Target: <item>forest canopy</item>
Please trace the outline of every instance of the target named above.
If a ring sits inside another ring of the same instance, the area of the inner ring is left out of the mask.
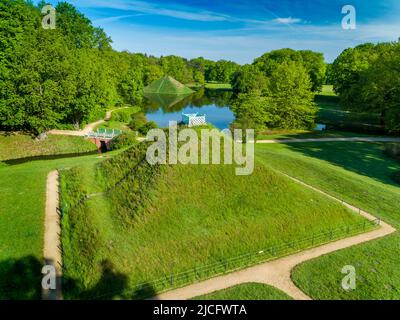
[[[142,104],[144,87],[165,76],[169,76],[186,85],[203,85],[207,82],[230,83],[236,95],[232,106],[239,122],[250,123],[255,126],[274,128],[313,128],[317,111],[314,102],[314,95],[321,91],[323,84],[333,84],[344,109],[379,114],[383,126],[390,132],[400,132],[400,43],[366,44],[347,49],[331,64],[326,64],[323,54],[307,50],[280,49],[266,53],[255,59],[252,64],[240,65],[234,62],[225,60],[213,61],[200,57],[189,60],[175,55],[156,57],[139,53],[119,52],[112,49],[112,41],[102,29],[94,27],[91,21],[69,3],[61,2],[56,6],[57,29],[43,29],[42,24],[43,17],[41,10],[45,3],[41,2],[36,6],[27,0],[0,0],[0,130],[13,131],[27,131],[38,134],[54,128],[78,128],[89,122],[102,118],[109,107]]]
[[[94,27],[91,22],[72,5],[61,1],[56,7],[56,30],[42,29],[43,16],[41,12],[44,2],[36,6],[30,2],[22,0],[0,0],[0,130],[24,130],[38,134],[52,128],[77,127],[102,117],[108,107],[127,104],[132,105],[141,103],[143,88],[154,81],[168,75],[185,84],[197,83],[203,84],[207,81],[229,82],[240,66],[236,63],[223,60],[215,62],[201,58],[189,60],[176,56],[167,56],[158,58],[139,53],[119,52],[112,49],[111,40],[102,29]]]
[[[400,40],[399,42],[374,44],[370,43],[347,49],[333,62],[331,69],[331,76],[335,91],[340,97],[342,106],[347,109],[351,110],[380,115],[381,123],[387,131],[395,133],[400,132]]]

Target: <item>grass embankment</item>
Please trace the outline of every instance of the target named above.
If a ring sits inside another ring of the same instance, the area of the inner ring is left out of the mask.
[[[46,187],[46,179],[49,172],[55,169],[69,167],[76,165],[94,163],[100,161],[96,155],[77,158],[42,161],[36,161],[18,165],[8,166],[0,161],[0,286],[0,299],[40,299],[41,270],[43,262],[44,215],[45,209]],[[21,149],[19,156],[26,156]],[[59,146],[52,146],[58,150]],[[14,151],[14,156],[18,155]]]
[[[257,145],[257,154],[268,166],[285,172],[348,202],[374,214],[400,229],[400,187],[391,179],[392,173],[400,170],[400,164],[383,154],[384,144],[373,143],[313,143],[290,145]],[[293,277],[295,283],[307,294],[315,299],[400,299],[400,293],[400,237],[399,232],[385,238],[327,255],[301,265],[294,270]],[[341,272],[342,268],[347,265],[352,265],[356,268],[357,276],[357,290],[348,292],[342,289],[341,282],[344,276]]]
[[[292,298],[283,292],[273,287],[264,284],[254,283],[248,283],[239,285],[223,290],[215,292],[202,296],[194,298],[193,300],[293,300]]]
[[[176,285],[176,279],[172,275],[198,267],[194,273],[188,274],[186,281],[190,282],[224,271],[220,269],[201,269],[204,265],[221,264],[228,259],[274,247],[293,245],[287,253],[311,246],[311,242],[297,243],[313,234],[327,233],[333,228],[362,223],[364,219],[333,201],[313,191],[303,187],[257,163],[254,174],[246,177],[235,176],[235,167],[220,165],[180,165],[165,167],[160,171],[151,171],[146,164],[137,166],[141,154],[131,150],[98,167],[86,167],[63,172],[62,192],[64,213],[63,226],[63,240],[65,275],[74,285],[66,287],[65,298],[85,297],[92,298],[137,298],[136,285],[140,283],[150,283],[146,288],[148,294]],[[229,269],[233,267],[239,267],[259,261],[252,256],[225,266]],[[80,199],[76,194],[85,195],[97,193],[76,207],[75,199]],[[161,278],[166,281],[156,287],[152,281]],[[316,238],[314,245],[321,241]]]
[[[96,145],[85,139],[80,137],[66,136],[57,136],[49,135],[48,138],[42,141],[38,141],[32,136],[21,134],[8,134],[10,135],[0,134],[0,161],[45,156],[51,156],[86,153],[91,152],[95,152],[97,149]]]

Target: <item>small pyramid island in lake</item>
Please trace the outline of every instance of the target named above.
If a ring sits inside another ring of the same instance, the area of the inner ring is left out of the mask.
[[[173,78],[169,76],[164,76],[164,77],[151,83],[150,85],[144,88],[144,92],[148,94],[175,94],[177,95],[190,94],[194,92],[189,88],[183,84]]]

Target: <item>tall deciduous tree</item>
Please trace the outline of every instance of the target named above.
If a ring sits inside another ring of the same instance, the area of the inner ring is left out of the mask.
[[[259,90],[262,92],[266,90],[268,83],[268,79],[263,72],[259,70],[256,66],[252,65],[244,65],[237,71],[233,77],[232,82],[232,86],[234,91],[242,93],[247,93],[255,90]]]
[[[361,73],[359,83],[355,86],[358,90],[358,95],[360,96],[361,104],[357,109],[361,109],[365,112],[379,113],[381,116],[381,122],[389,132],[400,132],[400,43],[382,46],[379,46],[379,57],[372,63],[368,69]]]
[[[209,74],[210,81],[215,81],[223,83],[229,83],[232,81],[234,74],[238,71],[240,66],[236,63],[231,61],[224,60],[220,60],[215,63],[215,65],[210,69]]]
[[[311,51],[310,50],[298,51],[291,49],[281,49],[279,50],[275,50],[265,54],[255,60],[253,64],[267,76],[269,76],[275,69],[279,65],[286,62],[296,62],[300,63],[304,66],[308,73],[312,82],[312,90],[316,92],[321,91],[323,85],[325,81],[326,71],[326,67],[323,54]]]
[[[317,92],[321,92],[322,88],[326,81],[326,73],[327,69],[324,57],[322,53],[315,52],[310,50],[302,50],[304,51],[299,51],[302,57],[303,64],[307,71],[310,77],[312,84],[312,91]]]
[[[183,83],[188,83],[193,82],[193,77],[192,73],[188,67],[188,61],[183,58],[176,56],[167,56],[160,58],[160,64],[165,75],[168,75]]]
[[[382,126],[389,131],[396,132],[400,132],[399,123],[399,93],[398,89],[399,79],[399,60],[400,54],[399,49],[400,43],[396,43],[366,44],[347,49],[336,59],[332,66],[332,77],[335,90],[340,96],[343,107],[347,109],[380,115]]]
[[[358,46],[355,48],[350,48],[343,51],[340,56],[336,59],[332,65],[332,74],[334,89],[336,93],[340,95],[343,106],[347,108],[357,109],[361,104],[355,91],[355,86],[359,83],[361,74],[370,67],[370,64],[377,59],[376,46],[373,44],[368,43],[363,45]]]
[[[257,127],[261,126],[269,128],[300,129],[311,129],[314,125],[317,110],[313,102],[314,95],[311,90],[312,85],[306,69],[298,62],[283,62],[275,67],[270,76],[267,87],[262,93],[260,90],[254,90],[244,94],[240,94],[233,106],[233,110],[237,116],[239,122],[244,120],[253,122]]]

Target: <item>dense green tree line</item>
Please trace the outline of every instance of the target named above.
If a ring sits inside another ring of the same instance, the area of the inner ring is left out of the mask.
[[[239,76],[235,79],[236,88],[240,88],[241,92],[233,105],[233,109],[237,117],[236,125],[249,127],[258,129],[271,128],[294,129],[311,129],[314,125],[317,109],[314,104],[314,94],[312,90],[312,84],[309,74],[304,66],[294,61],[285,61],[279,64],[276,64],[267,77],[254,66],[242,67],[243,74]]]
[[[229,82],[238,65],[227,61],[212,62],[201,58],[189,61],[178,56],[155,57],[111,50],[111,41],[102,29],[93,27],[92,23],[71,4],[60,2],[56,7],[56,30],[43,29],[41,8],[45,5],[44,1],[37,6],[23,0],[0,0],[0,130],[27,130],[39,134],[49,129],[73,126],[78,127],[102,116],[108,107],[125,104],[136,104],[142,100],[142,89],[153,81],[167,74],[184,83],[203,83],[207,81]]]
[[[139,104],[142,99],[142,88],[165,75],[169,75],[186,84],[212,82],[231,83],[238,96],[234,106],[239,122],[250,123],[255,126],[274,128],[312,128],[316,112],[313,100],[314,93],[320,91],[324,83],[332,83],[345,108],[354,110],[379,114],[386,129],[392,132],[400,132],[400,84],[400,43],[367,44],[345,50],[333,64],[326,65],[322,54],[307,50],[282,49],[266,53],[250,64],[242,66],[227,60],[213,61],[201,57],[190,60],[176,56],[157,57],[114,51],[111,46],[111,40],[102,29],[96,27],[71,4],[60,2],[56,8],[56,30],[43,29],[41,9],[45,2],[36,6],[26,0],[0,0],[0,130],[27,130],[38,134],[52,128],[77,127],[101,117],[108,107],[129,104]]]
[[[235,74],[232,79],[232,86],[239,95],[234,107],[238,124],[244,123],[248,126],[263,128],[306,129],[311,129],[314,125],[317,110],[314,104],[314,92],[320,91],[325,82],[326,64],[322,54],[310,51],[297,51],[290,49],[282,49],[267,53],[256,59],[253,64],[242,66]]]
[[[220,60],[216,62],[211,60],[208,60],[202,57],[198,57],[189,61],[189,66],[193,67],[193,78],[196,82],[201,83],[204,81],[200,81],[203,79],[208,82],[230,83],[232,81],[235,74],[240,68],[240,65],[234,62],[225,60]]]
[[[41,9],[44,3],[35,6],[29,2],[22,0],[0,0],[1,29],[0,34],[0,128],[8,130],[29,130],[38,134],[52,128],[71,126],[78,127],[93,120],[100,118],[108,107],[125,104],[136,104],[142,100],[142,88],[164,75],[169,75],[186,84],[213,81],[227,83],[232,82],[240,92],[261,99],[267,96],[269,103],[269,118],[264,119],[263,124],[272,126],[297,127],[309,126],[313,111],[311,90],[320,86],[324,66],[322,55],[307,51],[298,52],[288,49],[268,53],[255,60],[254,65],[241,67],[234,62],[223,60],[215,62],[201,57],[190,60],[175,56],[155,57],[111,50],[111,41],[102,29],[93,27],[91,21],[79,12],[70,4],[62,2],[57,5],[56,30],[46,30],[41,27],[42,18]],[[293,77],[290,82],[278,73],[290,70]],[[302,120],[293,118],[300,116],[301,112],[307,111]],[[237,113],[242,115],[245,111],[237,105]],[[243,94],[238,101],[245,99]]]
[[[334,86],[334,90],[339,94],[343,107],[350,110],[370,113],[379,114],[381,118],[381,123],[387,131],[396,133],[400,132],[400,42],[393,42],[395,43],[365,44],[352,48],[346,49],[335,61],[332,66],[332,81]]]
[[[253,64],[242,66],[232,78],[232,85],[235,90],[242,93],[252,90],[253,87],[257,87],[260,80],[263,85],[266,78],[270,77],[276,68],[285,63],[294,63],[298,66],[304,67],[310,79],[312,85],[311,90],[315,92],[319,92],[326,81],[326,75],[327,65],[325,62],[323,54],[308,50],[298,51],[290,49],[281,49],[269,52],[254,60]]]
[[[146,57],[142,55],[135,55],[114,52],[111,48],[111,41],[102,30],[92,26],[91,22],[76,10],[71,4],[59,3],[57,7],[57,28],[53,30],[45,30],[42,26],[41,4],[37,7],[30,3],[22,0],[0,0],[0,89],[0,120],[1,128],[9,130],[29,130],[38,134],[48,129],[70,124],[77,126],[101,116],[109,105],[131,103],[139,98],[139,90],[143,87],[145,78],[148,74]]]

